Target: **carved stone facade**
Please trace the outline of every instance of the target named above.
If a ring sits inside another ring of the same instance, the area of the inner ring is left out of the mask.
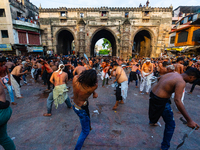
[[[171,29],[172,13],[172,7],[166,8],[153,8],[149,7],[137,8],[110,8],[106,7],[96,8],[65,8],[48,8],[47,9],[39,8],[40,26],[44,31],[42,35],[42,40],[43,46],[45,46],[49,49],[53,49],[57,53],[61,53],[58,47],[58,40],[59,32],[66,30],[70,32],[73,36],[75,45],[75,52],[79,52],[82,56],[84,52],[89,56],[94,55],[94,45],[97,40],[101,38],[106,38],[110,41],[112,45],[113,55],[125,58],[132,56],[134,47],[133,49],[134,44],[138,42],[140,47],[143,45],[143,50],[147,52],[138,53],[146,56],[158,57],[163,50],[165,46],[168,46],[169,37],[169,33]],[[150,37],[143,37],[139,43],[135,37],[137,34],[141,36],[143,31],[148,32]],[[62,49],[65,53],[67,47]]]

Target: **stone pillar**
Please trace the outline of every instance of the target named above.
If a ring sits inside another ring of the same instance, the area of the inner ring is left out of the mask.
[[[125,59],[129,59],[129,56],[132,56],[132,49],[130,47],[130,43],[129,45],[130,41],[130,25],[131,25],[128,19],[126,19],[123,24],[122,40],[121,43],[122,41],[121,52],[121,57]]]
[[[80,56],[84,56],[83,55],[85,52],[85,46],[86,48],[85,41],[86,41],[85,36],[85,25],[86,25],[83,19],[81,19],[80,21],[79,19],[78,26],[78,41],[77,39],[78,43],[77,42],[78,46],[78,51],[76,52],[79,52]]]

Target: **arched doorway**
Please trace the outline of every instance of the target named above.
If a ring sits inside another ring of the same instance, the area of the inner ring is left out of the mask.
[[[152,37],[151,36],[150,32],[146,30],[142,30],[140,31],[136,34],[134,38],[132,52],[134,58],[135,55],[139,56],[150,57],[152,49],[151,44]]]
[[[66,55],[71,54],[72,54],[73,47],[74,47],[73,45],[74,37],[70,31],[66,30],[63,30],[59,32],[57,36],[57,53],[60,54]]]
[[[106,38],[109,42],[110,40],[110,42],[112,46],[112,56],[116,56],[116,46],[117,48],[116,43],[116,41],[114,36],[109,30],[105,29],[102,29],[100,30],[95,33],[94,34],[92,37],[91,41],[90,52],[90,56],[95,56],[94,49],[95,51],[95,45],[98,40],[102,38]]]

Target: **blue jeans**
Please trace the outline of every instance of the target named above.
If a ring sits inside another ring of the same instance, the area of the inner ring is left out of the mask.
[[[77,142],[75,149],[76,150],[81,150],[82,147],[85,140],[89,134],[90,130],[90,118],[87,113],[84,109],[77,109],[73,104],[73,109],[78,116],[79,116],[81,125],[82,126],[82,130]]]
[[[165,123],[165,127],[163,141],[161,144],[161,149],[164,150],[168,150],[170,146],[170,142],[174,132],[175,127],[175,123],[173,115],[173,112],[169,103],[166,103],[165,108],[165,110],[163,112],[162,117]]]
[[[7,83],[4,83],[7,88],[7,90],[8,90],[11,101],[12,102],[14,102],[14,96],[12,88],[12,86]]]

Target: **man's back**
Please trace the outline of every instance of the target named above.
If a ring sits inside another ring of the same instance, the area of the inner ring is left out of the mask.
[[[77,73],[78,76],[80,74],[85,70],[87,69],[83,66],[77,66],[74,71]]]
[[[185,71],[183,71],[184,66],[182,64],[178,63],[174,65],[175,67],[175,71],[179,73],[180,74],[181,74]]]
[[[51,78],[53,78],[54,82],[54,86],[63,85],[61,84],[66,84],[66,83],[68,79],[68,74],[64,72],[61,73],[63,74],[59,74],[59,72],[55,72],[53,73]]]
[[[20,65],[16,66],[12,71],[11,74],[14,75],[18,76],[18,73],[20,73],[21,67],[21,66]]]
[[[157,96],[161,98],[170,98],[172,93],[176,91],[174,90],[180,85],[185,85],[185,82],[180,74],[176,73],[168,73],[164,75],[163,75],[160,79],[158,83],[152,88],[152,92]]]

